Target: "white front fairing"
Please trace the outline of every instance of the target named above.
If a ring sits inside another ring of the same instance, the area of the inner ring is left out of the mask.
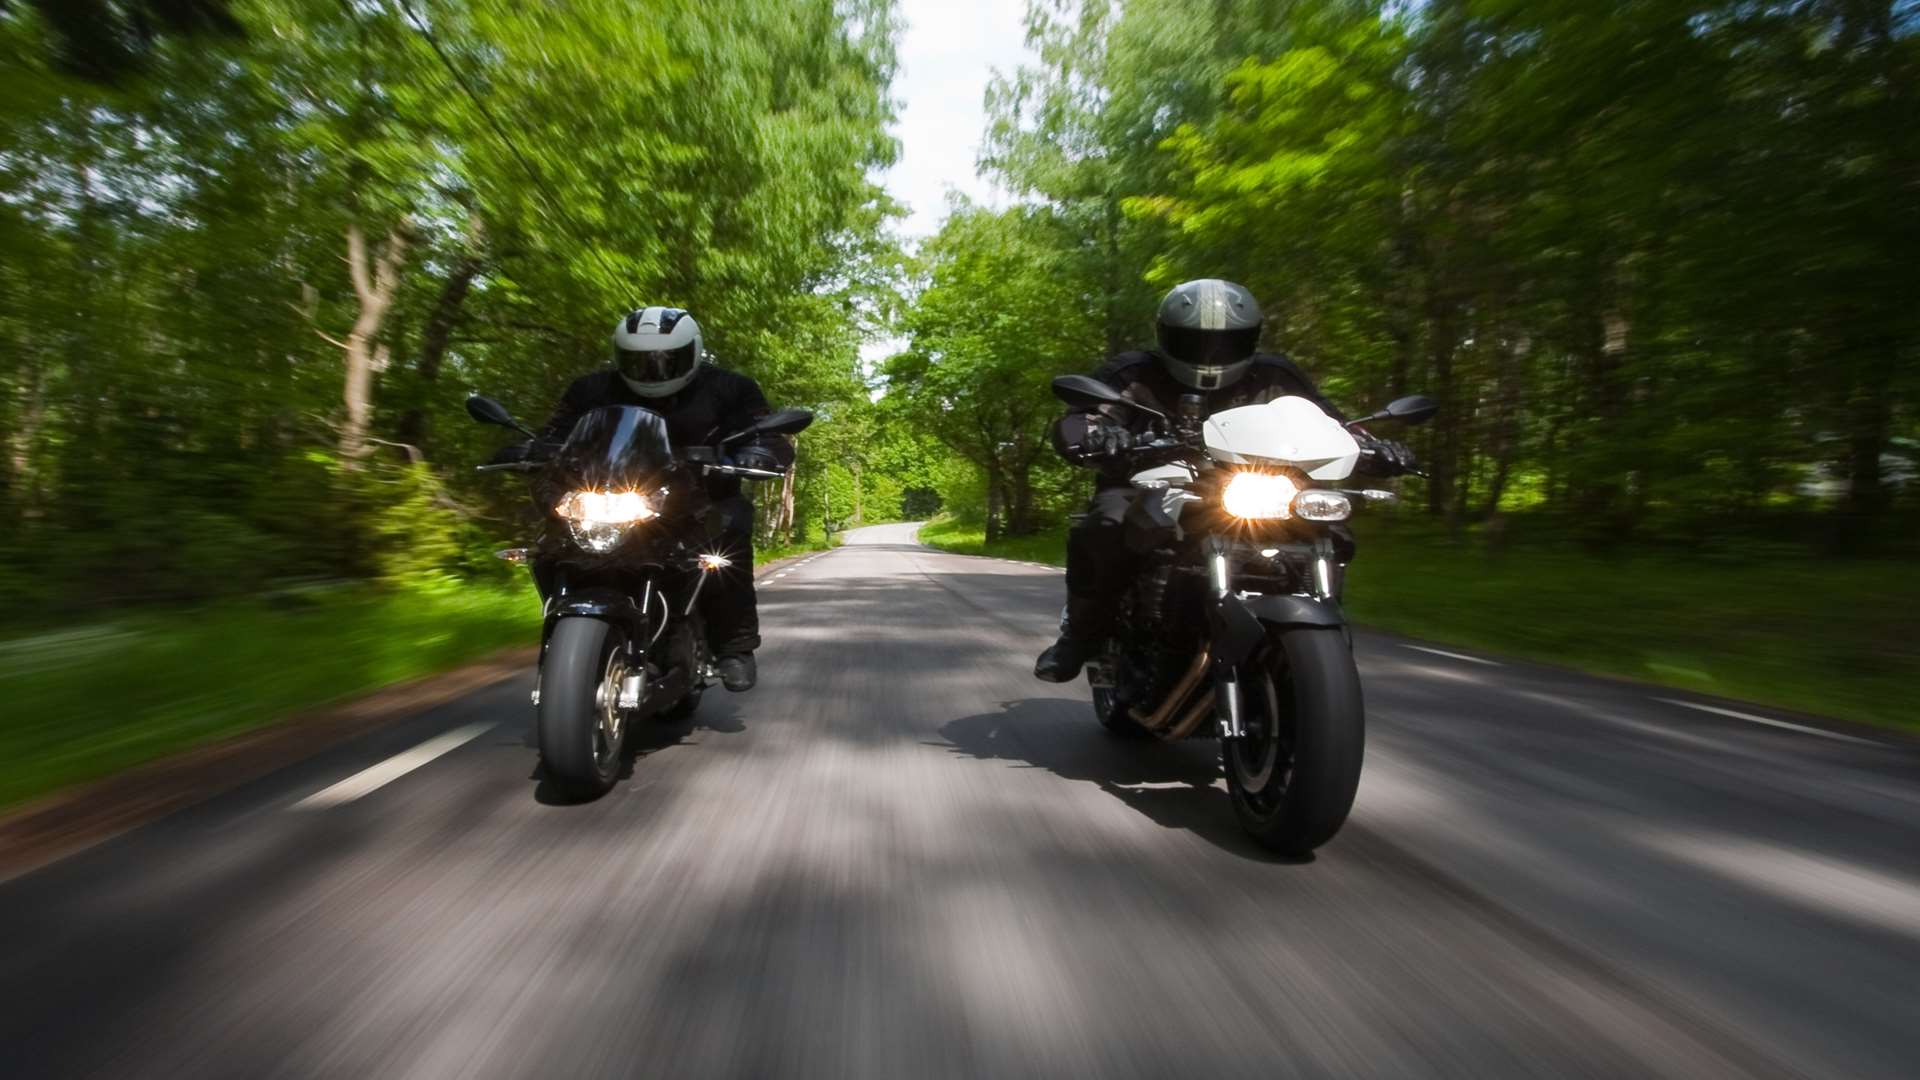
[[[1203,429],[1206,447],[1213,460],[1235,464],[1280,464],[1295,467],[1317,481],[1341,480],[1351,475],[1359,456],[1359,445],[1350,432],[1307,398],[1289,395],[1266,403],[1227,409],[1208,418]]]

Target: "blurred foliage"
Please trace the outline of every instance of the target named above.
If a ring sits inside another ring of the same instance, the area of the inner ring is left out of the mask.
[[[816,406],[829,418],[803,438],[794,510],[777,523],[787,538],[865,501],[831,488],[870,480],[836,451],[835,421],[871,413],[857,346],[896,314],[901,259],[884,229],[893,209],[870,177],[890,160],[894,23],[889,0],[746,0],[731,4],[582,0],[555,7],[494,0],[253,0],[192,4],[101,0],[84,5],[0,5],[0,418],[0,601],[16,612],[53,612],[108,602],[196,600],[302,578],[368,578],[414,586],[492,570],[478,554],[522,532],[526,498],[516,483],[471,474],[502,438],[465,420],[465,393],[484,389],[536,421],[570,379],[605,364],[611,321],[634,303],[676,303],[696,311],[719,362],[757,377],[774,403]],[[875,493],[896,514],[898,482]]]
[[[9,704],[0,732],[0,808],[70,784],[94,779],[162,755],[284,718],[288,713],[348,698],[406,679],[424,676],[506,647],[537,645],[539,601],[528,582],[510,586],[412,587],[404,594],[354,585],[284,590],[261,598],[210,605],[184,620],[169,613],[126,613],[107,623],[72,623],[55,631],[0,641],[0,697]]]
[[[1338,400],[1363,411],[1405,392],[1430,392],[1445,406],[1440,419],[1410,436],[1433,476],[1412,493],[1453,530],[1520,512],[1559,520],[1554,536],[1594,548],[1685,540],[1741,545],[1784,535],[1826,551],[1914,553],[1920,281],[1906,264],[1920,237],[1920,5],[1908,0],[1826,0],[1586,3],[1579,0],[1431,0],[1418,4],[1333,0],[1220,0],[1201,18],[1174,0],[1048,0],[1031,4],[1027,27],[1036,62],[995,80],[982,168],[1026,201],[1001,215],[962,209],[923,254],[912,354],[895,365],[893,387],[934,406],[996,421],[967,437],[1024,448],[1043,427],[1022,417],[1047,374],[1093,368],[1102,354],[1148,341],[1158,292],[1178,280],[1217,275],[1246,282],[1269,308],[1268,346],[1294,354]],[[1005,501],[1027,481],[984,476],[991,500]],[[1012,532],[1044,527],[1057,513],[1008,517]],[[996,321],[1003,312],[1032,338],[1024,344]]]
[[[915,301],[905,320],[912,347],[887,363],[888,403],[905,426],[938,442],[984,477],[987,504],[982,515],[989,535],[1030,533],[1050,502],[1049,477],[1058,487],[1065,474],[1047,433],[1060,410],[1048,387],[1053,375],[1079,367],[1100,348],[1097,320],[1081,306],[1073,271],[1062,252],[1075,242],[1070,226],[1051,210],[1019,208],[997,213],[961,205],[919,254],[923,267]]]

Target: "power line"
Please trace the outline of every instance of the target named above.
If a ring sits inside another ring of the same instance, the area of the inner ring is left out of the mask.
[[[493,131],[506,146],[553,213],[577,226],[579,222],[564,210],[562,202],[512,137],[468,81],[408,0],[391,0],[427,43],[436,57]],[[623,275],[595,245],[589,244],[588,249],[617,283]],[[629,307],[638,307],[637,303],[629,293]]]

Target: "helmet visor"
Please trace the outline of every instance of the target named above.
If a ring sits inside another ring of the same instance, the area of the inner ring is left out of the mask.
[[[631,381],[641,383],[664,383],[680,378],[692,372],[698,361],[695,343],[689,342],[678,347],[667,349],[637,349],[615,348],[615,363],[621,375]]]
[[[1253,355],[1257,347],[1260,333],[1259,325],[1229,329],[1206,329],[1172,326],[1163,323],[1158,325],[1158,339],[1163,351],[1174,359],[1199,368],[1221,368],[1245,361]]]

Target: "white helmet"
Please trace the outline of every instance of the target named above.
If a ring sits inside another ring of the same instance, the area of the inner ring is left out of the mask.
[[[703,356],[703,341],[698,323],[684,309],[654,306],[631,312],[617,325],[612,336],[614,364],[624,381],[638,395],[649,398],[670,396],[688,384],[697,373]]]

